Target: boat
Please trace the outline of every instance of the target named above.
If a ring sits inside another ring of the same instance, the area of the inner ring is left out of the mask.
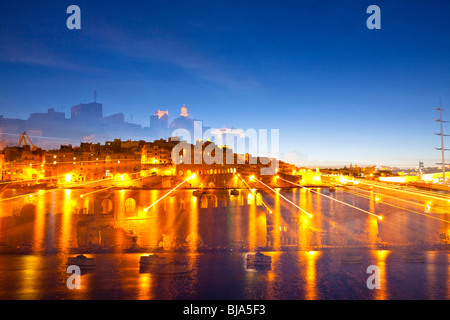
[[[152,255],[144,255],[140,257],[139,264],[143,266],[148,266],[157,264],[158,262],[160,263],[165,259],[155,254],[150,254]]]
[[[157,271],[160,267],[164,267],[167,263],[166,258],[162,257],[159,256],[155,254],[150,254],[152,255],[145,255],[141,256],[139,261],[140,267],[140,271],[144,272],[148,272]]]
[[[235,189],[233,189],[230,191],[230,195],[239,195],[239,190]]]
[[[191,272],[193,270],[188,263],[179,261],[172,261],[159,266],[159,268],[155,271],[160,274],[174,275],[178,275],[187,274]]]
[[[417,252],[408,252],[404,254],[403,257],[404,262],[409,263],[424,263],[425,261],[425,257],[423,253]]]
[[[246,258],[247,264],[247,268],[250,269],[269,269],[271,268],[272,258],[263,254],[259,252],[258,252],[254,254],[247,254],[247,260]]]
[[[329,192],[335,192],[335,188],[333,187],[329,187]]]
[[[289,187],[287,188],[285,188],[284,191],[286,193],[292,193],[293,191],[293,189]]]
[[[161,257],[155,254],[147,255],[141,256],[139,261],[140,267],[140,272],[152,272],[160,274],[186,274],[191,272],[193,268],[190,268],[189,264],[184,262],[174,260],[168,262],[165,257]]]
[[[362,263],[362,255],[355,254],[351,253],[347,253],[343,255],[342,254],[339,258],[339,262],[340,260],[341,264],[358,264]]]
[[[89,258],[82,254],[81,254],[74,257],[69,257],[67,263],[67,265],[75,265],[80,267],[81,268],[91,268],[95,267],[95,259],[93,258]]]

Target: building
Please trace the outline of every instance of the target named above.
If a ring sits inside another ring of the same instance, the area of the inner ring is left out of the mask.
[[[150,128],[154,133],[155,136],[160,139],[165,139],[169,136],[168,123],[168,114],[169,116],[168,110],[164,111],[158,109],[151,117],[150,115]]]
[[[168,175],[173,175],[175,171],[172,160],[171,154],[174,147],[176,145],[180,142],[179,138],[172,137],[167,141],[163,139],[156,140],[152,142],[146,142],[143,146],[141,150],[141,176]]]
[[[64,144],[77,144],[81,142],[104,142],[118,137],[136,140],[143,138],[153,138],[153,132],[139,125],[126,122],[123,112],[107,116],[103,116],[103,105],[94,101],[93,103],[80,104],[71,107],[71,111],[70,118],[66,118],[64,112],[59,112],[52,108],[48,109],[47,113],[32,113],[27,120],[6,118],[0,115],[0,147],[15,146],[21,133],[26,131],[34,143],[43,149],[55,149]]]
[[[77,121],[89,122],[93,121],[97,121],[103,119],[103,117],[102,104],[96,102],[92,102],[92,103],[83,104],[79,104],[71,107],[71,119]]]
[[[142,140],[151,141],[161,139],[167,139],[172,136],[179,136],[184,140],[194,141],[194,129],[199,129],[201,135],[211,128],[203,126],[202,122],[189,117],[186,106],[182,105],[180,116],[172,121],[169,126],[169,111],[159,109],[150,116],[150,127],[145,127],[125,121],[125,115],[120,113],[104,116],[103,105],[96,101],[88,103],[81,103],[70,107],[70,118],[66,118],[66,113],[50,108],[45,112],[32,113],[27,120],[6,118],[0,114],[0,148],[16,145],[20,134],[26,131],[34,144],[45,150],[57,149],[61,145],[76,145],[82,142],[103,143],[118,138],[122,140]]]
[[[39,180],[44,178],[43,163],[45,152],[41,149],[32,150],[28,144],[22,147],[6,147],[3,151],[2,158],[1,175],[2,181],[19,181],[32,183],[34,181]]]
[[[120,182],[129,181],[140,177],[141,150],[144,141],[132,143],[128,141],[123,142],[117,139],[116,140],[107,142],[103,145],[90,143],[82,143],[79,147],[65,146],[61,146],[59,150],[51,150],[46,152],[44,166],[46,180],[58,184],[71,183],[69,184],[99,181],[107,179]]]
[[[189,143],[195,143],[195,140],[199,139],[203,139],[204,133],[209,131],[210,127],[203,126],[203,122],[189,117],[187,110],[187,108],[184,104],[181,108],[180,116],[172,121],[169,126],[170,136],[175,136],[180,137],[181,140],[185,140]]]

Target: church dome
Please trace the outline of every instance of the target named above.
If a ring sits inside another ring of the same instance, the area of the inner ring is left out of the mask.
[[[192,132],[194,124],[194,120],[188,117],[187,109],[185,105],[183,105],[181,109],[181,113],[179,118],[174,119],[170,124],[169,127],[174,130],[177,129],[186,129]]]

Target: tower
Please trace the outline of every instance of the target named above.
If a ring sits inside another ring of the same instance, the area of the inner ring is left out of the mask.
[[[188,116],[187,109],[185,105],[184,103],[181,109],[181,113],[180,116],[185,117],[187,118]]]
[[[448,134],[444,134],[443,131],[443,122],[449,122],[442,119],[442,112],[443,110],[441,106],[441,102],[440,101],[439,108],[434,108],[439,111],[440,117],[439,119],[435,119],[435,121],[440,122],[440,133],[435,133],[435,134],[440,136],[441,138],[441,148],[436,148],[437,150],[441,150],[442,162],[443,163],[437,163],[437,164],[442,166],[443,180],[444,184],[446,181],[445,171],[445,167],[447,164],[445,162],[445,151],[446,151],[450,150],[450,149],[445,149],[444,146],[444,136],[449,136]]]

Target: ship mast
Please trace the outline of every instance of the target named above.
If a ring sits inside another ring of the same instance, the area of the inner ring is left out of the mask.
[[[448,134],[444,134],[443,129],[443,122],[449,122],[442,119],[442,112],[443,110],[441,106],[441,102],[440,101],[439,108],[434,108],[439,111],[440,116],[439,120],[436,119],[434,120],[440,122],[440,133],[435,133],[435,134],[440,136],[441,138],[441,148],[436,148],[437,150],[441,150],[442,156],[442,163],[437,163],[437,164],[442,166],[443,180],[444,184],[446,182],[445,167],[446,166],[445,159],[445,151],[446,151],[450,150],[450,149],[445,149],[444,146],[444,136],[449,136]]]

